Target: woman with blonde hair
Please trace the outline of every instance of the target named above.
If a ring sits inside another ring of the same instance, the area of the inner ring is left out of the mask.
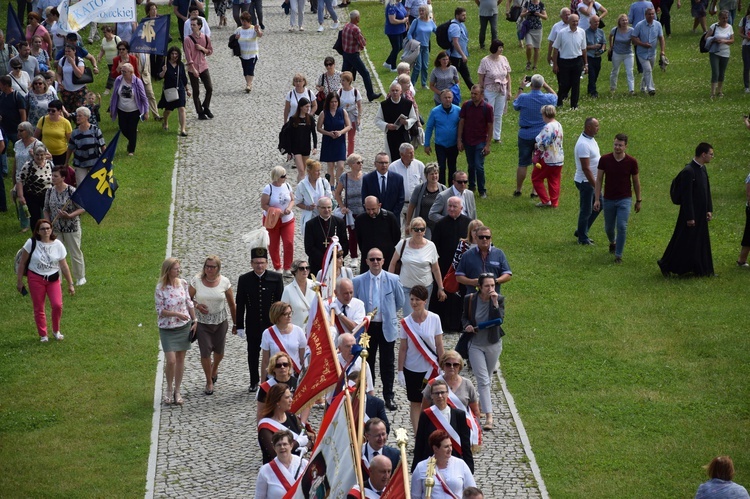
[[[306,222],[318,215],[317,206],[318,200],[322,197],[326,197],[331,198],[332,194],[330,184],[325,178],[321,178],[321,164],[317,161],[308,158],[306,164],[307,176],[298,183],[295,192],[295,198],[297,203],[297,207],[301,209],[300,226],[301,232],[304,238]]]
[[[236,308],[231,284],[228,278],[221,275],[221,259],[215,255],[208,255],[204,262],[202,271],[195,276],[189,287],[190,297],[194,304],[197,321],[196,333],[201,356],[201,363],[206,379],[205,395],[212,395],[214,391],[214,385],[217,381],[219,364],[223,358],[228,328],[228,315],[226,310],[228,304],[233,324],[236,318]]]
[[[263,332],[261,342],[262,358],[261,363],[262,367],[268,365],[270,357],[279,352],[284,352],[289,356],[292,362],[293,373],[297,375],[301,372],[303,365],[307,343],[305,332],[298,326],[292,324],[292,310],[289,304],[281,300],[272,304],[269,311],[269,318],[274,325]]]
[[[155,290],[155,300],[159,333],[166,360],[166,375],[167,389],[163,397],[163,403],[182,405],[183,400],[180,394],[180,389],[183,378],[186,351],[190,349],[190,336],[195,333],[197,326],[194,306],[190,296],[188,282],[180,278],[181,269],[180,261],[173,257],[169,257],[164,260],[161,269],[160,277]]]
[[[283,245],[284,252],[283,269],[285,276],[289,276],[294,254],[294,233],[295,223],[293,210],[295,195],[286,180],[287,176],[286,170],[280,166],[274,166],[271,171],[271,182],[263,187],[261,194],[261,207],[263,211],[263,224],[267,228],[270,239],[269,246],[269,251],[274,269],[278,272],[283,268],[280,256],[280,240]],[[271,223],[275,225],[269,227]]]
[[[260,421],[260,416],[265,410],[265,405],[266,399],[271,388],[278,383],[284,383],[293,395],[297,385],[298,379],[294,374],[291,357],[286,352],[276,352],[270,359],[266,367],[266,381],[260,384],[256,396],[256,402],[257,408],[256,415],[256,419]]]
[[[610,30],[608,43],[609,51],[611,55],[612,69],[610,76],[610,89],[613,93],[616,89],[621,64],[625,66],[628,88],[630,95],[634,95],[633,53],[632,34],[634,28],[629,26],[628,15],[622,14],[617,17],[617,25]]]

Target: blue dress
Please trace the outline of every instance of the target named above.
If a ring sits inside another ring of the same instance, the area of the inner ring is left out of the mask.
[[[346,145],[345,138],[346,134],[343,134],[335,139],[326,135],[323,136],[321,148],[320,159],[321,163],[327,162],[346,161]],[[338,108],[332,116],[328,110],[322,112],[325,114],[323,130],[329,131],[342,130],[345,126],[344,112],[342,108]]]

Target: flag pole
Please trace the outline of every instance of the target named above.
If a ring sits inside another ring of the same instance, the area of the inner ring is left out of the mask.
[[[337,349],[333,341],[332,335],[330,333],[330,325],[333,320],[333,309],[330,323],[324,312],[322,315],[326,324],[325,323],[326,332],[326,336],[328,339],[331,350],[335,356]],[[323,300],[321,292],[319,286],[318,291],[318,306],[323,309]],[[337,376],[340,377],[342,370],[341,366],[337,359],[334,363],[336,368]],[[351,413],[351,402],[349,402],[350,410]]]
[[[354,419],[350,392],[348,388],[344,388],[345,400],[345,408],[348,421],[348,430],[350,433],[350,442],[357,445],[358,441],[356,437],[356,430],[353,426]],[[363,496],[365,489],[361,466],[359,464],[361,460],[361,444],[356,450],[353,445],[350,445],[350,449],[353,454],[353,461],[355,464],[355,470],[357,481]],[[360,399],[359,403],[360,407],[364,407],[365,400]]]
[[[361,449],[364,442],[364,420],[366,401],[368,363],[367,363],[369,343],[370,338],[366,330],[360,337],[359,345],[363,348],[360,353],[361,365],[359,380],[359,394],[358,417],[357,424],[358,422],[357,435],[357,448]]]
[[[395,430],[397,442],[401,455],[401,460],[402,478],[404,482],[405,497],[410,497],[410,487],[409,472],[407,468],[408,467],[403,464],[408,462],[406,455],[406,449],[408,438],[407,430],[403,428],[399,428]]]
[[[332,281],[330,285],[334,287],[335,291],[336,283],[336,270],[337,256],[338,248],[335,243],[330,243],[333,244],[333,253],[332,264],[333,266],[331,274],[333,277]],[[334,323],[335,312],[331,308],[330,315],[330,323]],[[325,281],[325,276],[321,275],[321,279]]]

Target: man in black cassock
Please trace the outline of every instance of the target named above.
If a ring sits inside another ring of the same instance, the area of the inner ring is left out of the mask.
[[[248,392],[256,392],[260,378],[258,369],[261,349],[261,340],[263,332],[272,325],[269,316],[270,306],[280,300],[284,289],[282,274],[266,270],[268,261],[268,252],[266,248],[252,248],[251,253],[251,263],[253,270],[239,277],[236,295],[236,323],[234,327],[241,338],[246,335],[248,346],[248,361],[251,383]],[[267,366],[263,366],[264,373]]]
[[[375,196],[367,196],[364,202],[366,213],[359,216],[355,219],[355,229],[361,256],[360,267],[360,273],[366,273],[369,269],[367,262],[367,255],[371,248],[379,248],[383,254],[384,262],[390,263],[395,251],[395,246],[399,242],[401,233],[399,223],[395,215],[381,208],[381,204]]]
[[[394,161],[400,157],[399,148],[402,144],[411,140],[409,130],[415,125],[417,118],[413,103],[402,96],[401,84],[393,83],[390,88],[389,96],[381,103],[376,115],[375,122],[377,127],[386,134],[386,142],[388,149],[390,160]]]
[[[462,201],[460,197],[455,196],[448,199],[448,215],[439,220],[435,225],[432,235],[432,241],[435,245],[439,256],[439,264],[442,276],[445,276],[450,268],[459,240],[467,236],[468,227],[472,219],[462,213]],[[430,305],[430,310],[437,313],[440,317],[443,328],[447,331],[461,331],[462,298],[459,294],[449,293],[445,302],[437,302],[437,287],[436,285]]]
[[[332,215],[332,202],[330,198],[326,197],[321,197],[317,204],[317,208],[319,215],[313,218],[306,223],[305,228],[304,245],[310,267],[310,275],[315,276],[322,267],[322,261],[329,245],[331,244],[333,236],[337,236],[342,248],[348,248],[348,238],[346,225],[345,221]]]
[[[707,143],[701,143],[696,147],[694,159],[679,173],[680,210],[673,235],[661,259],[657,262],[664,276],[668,277],[672,274],[682,275],[691,273],[696,276],[714,276],[708,224],[712,217],[712,201],[709,181],[705,165],[711,161],[714,155],[712,146]]]

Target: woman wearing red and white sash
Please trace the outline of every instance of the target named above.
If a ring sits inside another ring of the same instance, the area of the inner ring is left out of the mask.
[[[298,326],[291,323],[292,309],[288,303],[279,301],[272,304],[269,311],[269,318],[274,325],[264,331],[261,339],[262,361],[261,366],[267,366],[270,356],[283,351],[291,358],[294,374],[300,374],[307,344],[305,332]]]
[[[279,352],[272,356],[267,366],[267,371],[268,379],[259,385],[256,397],[257,407],[256,420],[260,421],[260,415],[263,411],[265,407],[265,401],[271,388],[278,383],[285,383],[293,395],[298,381],[296,377],[292,375],[292,362],[290,357],[285,352]]]
[[[254,499],[268,499],[281,498],[291,487],[306,468],[308,461],[292,453],[292,448],[295,441],[291,432],[283,430],[273,434],[272,443],[277,456],[271,461],[260,468],[256,482]]]
[[[474,472],[474,464],[469,427],[466,420],[466,413],[462,410],[451,407],[447,402],[449,390],[445,381],[441,380],[434,380],[432,386],[432,393],[433,405],[422,412],[420,416],[416,433],[414,451],[414,457],[412,461],[412,473],[418,463],[431,455],[432,450],[427,440],[434,430],[442,430],[446,432],[451,441],[454,456],[463,459],[471,471]]]
[[[465,462],[451,454],[452,450],[451,438],[445,431],[437,430],[430,434],[428,441],[436,461],[435,472],[435,484],[432,490],[431,499],[461,499],[464,488],[477,486],[471,471]],[[426,472],[428,457],[418,463],[412,475],[411,486],[411,499],[420,499],[424,498]]]
[[[264,465],[276,457],[276,452],[272,442],[273,435],[279,431],[288,430],[293,434],[294,442],[292,446],[292,452],[303,455],[311,448],[314,441],[314,434],[305,431],[299,418],[290,411],[292,403],[292,395],[285,383],[279,383],[270,388],[266,399],[264,411],[259,415],[258,430],[258,440],[261,448]]]
[[[410,420],[415,431],[421,410],[422,392],[427,382],[439,373],[438,359],[444,354],[442,335],[443,333],[440,318],[435,313],[429,312],[426,308],[429,293],[426,287],[421,285],[417,285],[410,289],[409,297],[412,313],[408,316],[401,320],[400,342],[398,362],[398,383],[407,390],[407,397],[410,403]]]
[[[431,380],[423,391],[422,409],[426,409],[432,405],[431,388],[434,381],[440,379],[445,381],[449,387],[448,403],[451,407],[463,410],[467,415],[467,423],[470,427],[472,447],[481,445],[481,428],[479,423],[480,411],[478,394],[472,382],[459,374],[463,367],[463,358],[454,350],[447,350],[440,360],[440,366],[444,373]]]

